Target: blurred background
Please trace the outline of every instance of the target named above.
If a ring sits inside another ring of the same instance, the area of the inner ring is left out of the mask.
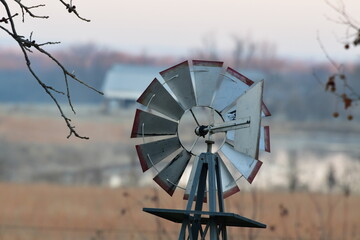
[[[72,113],[65,97],[59,96],[59,102],[80,134],[90,137],[88,141],[72,137],[67,140],[68,130],[55,105],[28,71],[22,53],[15,42],[4,32],[0,32],[0,201],[0,239],[177,239],[179,226],[142,212],[142,207],[153,207],[182,209],[185,205],[180,188],[172,198],[153,182],[154,172],[142,173],[135,149],[135,142],[130,136],[136,105],[134,101],[147,86],[162,70],[188,59],[219,60],[255,81],[265,80],[264,100],[273,116],[265,122],[270,125],[271,143],[271,154],[264,153],[259,157],[264,163],[252,185],[243,180],[238,182],[241,192],[225,200],[227,210],[267,224],[266,230],[242,229],[230,229],[228,239],[360,239],[360,116],[359,99],[346,108],[342,94],[346,93],[341,80],[337,80],[337,96],[325,90],[330,78],[341,72],[360,98],[360,48],[352,45],[349,50],[344,47],[356,33],[347,24],[340,24],[341,14],[335,10],[345,6],[348,15],[356,21],[360,8],[359,1],[287,1],[283,0],[265,1],[256,0],[192,1],[155,0],[151,1],[103,1],[99,3],[78,0],[74,2],[80,15],[92,20],[87,23],[70,14],[56,1],[36,11],[51,16],[48,20],[34,19],[27,16],[24,23],[17,19],[18,32],[28,37],[31,31],[38,42],[61,41],[61,45],[50,45],[44,47],[80,79],[104,92],[104,97],[72,81],[70,90],[76,113]],[[57,89],[64,90],[63,72],[44,55],[35,52],[30,55],[32,64],[43,81]]]

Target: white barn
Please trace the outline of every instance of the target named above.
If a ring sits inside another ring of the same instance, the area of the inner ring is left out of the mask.
[[[103,85],[103,91],[108,107],[113,105],[118,104],[123,107],[127,107],[136,101],[137,99],[151,82],[154,78],[159,76],[159,72],[165,69],[166,67],[153,66],[149,65],[133,64],[116,64],[106,73]]]

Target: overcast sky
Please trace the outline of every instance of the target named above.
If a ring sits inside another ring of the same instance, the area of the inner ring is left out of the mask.
[[[46,8],[36,10],[40,14],[49,14],[51,18],[47,20],[33,20],[26,16],[26,23],[19,27],[19,32],[27,36],[34,30],[34,38],[43,41],[61,41],[64,46],[81,43],[95,43],[103,46],[133,53],[140,53],[145,51],[149,54],[166,55],[174,54],[181,55],[188,55],[191,49],[201,48],[205,38],[209,36],[213,39],[219,51],[228,53],[233,47],[232,35],[249,38],[257,42],[267,42],[275,44],[278,55],[297,59],[312,60],[326,60],[316,39],[318,33],[329,53],[334,58],[342,61],[353,60],[355,55],[359,59],[360,51],[344,51],[341,43],[346,33],[346,27],[335,23],[327,18],[337,19],[338,15],[322,0],[132,0],[128,1],[116,0],[91,1],[87,0],[72,0],[81,16],[91,19],[91,23],[83,22],[68,14],[59,1],[45,1],[37,0],[32,2],[37,3],[48,2]],[[344,0],[349,12],[360,21],[360,0]],[[0,45],[6,46],[11,44],[4,33],[0,32]],[[335,0],[331,1],[336,4]]]

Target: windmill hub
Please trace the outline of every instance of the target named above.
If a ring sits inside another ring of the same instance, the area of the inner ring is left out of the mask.
[[[195,128],[195,133],[197,136],[204,137],[209,133],[209,126],[202,125]]]
[[[207,145],[206,141],[208,138],[209,134],[211,134],[211,139],[214,143],[212,148],[212,152],[217,152],[220,147],[224,144],[227,135],[223,132],[219,132],[215,134],[211,133],[212,126],[225,123],[222,117],[217,111],[210,107],[195,106],[190,109],[186,110],[182,116],[179,122],[178,129],[178,136],[181,144],[186,150],[194,155],[199,155],[203,152],[207,152]]]

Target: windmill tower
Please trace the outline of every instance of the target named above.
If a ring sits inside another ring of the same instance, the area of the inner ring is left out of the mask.
[[[270,151],[269,126],[261,126],[261,117],[271,116],[262,99],[263,81],[256,83],[229,67],[225,69],[222,62],[192,60],[190,64],[187,60],[159,73],[164,80],[163,85],[155,78],[150,84],[137,101],[145,107],[147,111],[137,109],[131,134],[131,138],[143,138],[144,144],[135,145],[143,172],[151,168],[155,169],[157,174],[154,178],[155,182],[171,196],[177,188],[184,188],[184,197],[188,202],[185,210],[149,208],[143,208],[144,211],[174,222],[181,224],[179,239],[204,239],[209,235],[211,240],[222,239],[227,239],[227,226],[265,228],[266,225],[233,213],[226,212],[223,199],[238,192],[237,180],[244,178],[251,184],[262,164],[259,158],[259,150]],[[192,168],[185,187],[179,186],[180,179],[188,166]],[[204,202],[207,202],[208,210],[203,210]]]

